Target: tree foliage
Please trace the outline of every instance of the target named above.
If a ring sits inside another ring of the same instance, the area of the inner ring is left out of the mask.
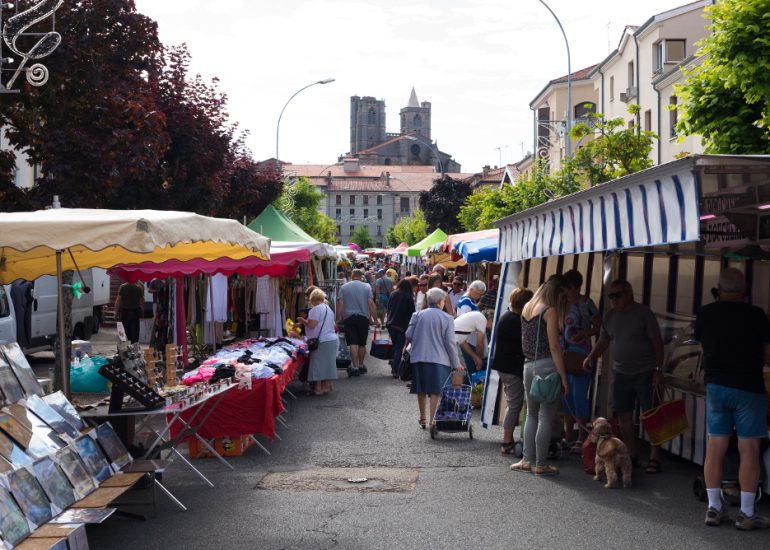
[[[701,41],[697,56],[703,56],[702,63],[686,71],[686,82],[677,89],[683,113],[678,122],[678,129],[682,134],[702,134],[706,152],[722,154],[770,154],[770,35],[767,31],[770,26],[770,0],[722,0],[704,8],[712,23],[707,27],[713,32]]]
[[[319,206],[324,197],[323,193],[316,190],[314,185],[304,176],[294,180],[287,179],[280,197],[275,201],[274,206],[286,215],[307,233],[318,241],[326,243],[336,243],[336,223],[326,215],[319,211]]]
[[[374,246],[374,242],[370,236],[366,225],[357,225],[351,237],[351,242],[356,244],[363,249],[370,248]]]
[[[450,234],[460,232],[462,228],[458,218],[458,214],[467,197],[471,195],[472,191],[470,183],[445,175],[440,179],[436,180],[430,190],[421,192],[419,196],[419,206],[423,213],[430,232],[440,227],[445,233]]]
[[[408,245],[413,245],[426,237],[428,227],[423,213],[420,209],[416,209],[410,217],[402,217],[397,224],[388,228],[386,232],[386,239],[388,246],[395,247],[405,241]]]

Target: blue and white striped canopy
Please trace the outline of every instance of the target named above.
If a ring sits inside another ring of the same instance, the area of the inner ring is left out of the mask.
[[[699,215],[699,176],[689,158],[643,171],[557,199],[500,220],[494,224],[501,230],[500,237],[499,262],[507,262],[558,255],[585,253],[696,241],[700,238]]]

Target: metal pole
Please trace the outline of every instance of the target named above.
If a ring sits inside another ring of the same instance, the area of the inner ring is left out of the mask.
[[[544,0],[538,0],[549,11],[556,21],[564,38],[567,52],[568,71],[567,78],[567,84],[568,96],[567,100],[568,104],[567,114],[566,143],[566,155],[568,159],[571,157],[571,139],[570,134],[572,123],[571,71],[571,58],[569,45],[567,37],[563,27],[560,21],[552,9],[548,6]]]
[[[276,162],[279,161],[279,137],[280,123],[284,112],[286,108],[293,98],[297,96],[301,92],[308,88],[318,84],[327,84],[335,81],[334,77],[328,79],[320,80],[307,85],[303,87],[294,93],[287,101],[284,105],[279,115],[276,127],[276,153],[275,158]]]
[[[62,251],[57,249],[56,254],[57,284],[57,316],[59,343],[60,347],[59,351],[60,369],[61,382],[62,386],[61,388],[68,399],[70,396],[70,385],[69,366],[66,360],[66,340],[64,319],[63,286]]]

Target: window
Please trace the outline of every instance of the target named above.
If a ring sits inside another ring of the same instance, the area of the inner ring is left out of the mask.
[[[356,204],[356,200],[355,195],[350,195],[349,198],[349,203],[350,205],[354,205]]]
[[[367,124],[372,125],[376,124],[376,112],[374,108],[370,108],[368,111],[367,116]]]
[[[418,144],[414,144],[410,146],[410,151],[414,157],[419,157],[420,152],[422,150]]]
[[[349,232],[351,235],[353,234],[355,230],[355,226],[354,225],[350,225],[349,228]]]
[[[355,215],[355,210],[354,208],[350,208],[349,211],[349,215],[350,217],[354,217]]]
[[[677,137],[677,128],[676,128],[678,120],[677,102],[677,96],[671,95],[669,101],[669,106],[670,128],[670,138],[674,138]]]
[[[610,95],[609,99],[610,101],[614,101],[614,76],[610,76],[609,89],[609,95]]]
[[[627,68],[628,72],[628,76],[627,80],[628,84],[628,88],[630,88],[634,87],[635,83],[635,79],[634,62],[630,61]]]
[[[382,215],[383,217],[382,211],[383,213],[382,209],[377,209],[377,216],[378,220],[382,220]]]
[[[377,199],[376,203],[378,206],[382,205],[383,196],[381,195],[377,195]]]
[[[414,117],[413,121],[415,129],[416,128],[421,128],[422,126],[422,120],[420,115],[418,114],[417,113]]]
[[[652,116],[652,112],[649,109],[645,111],[644,116],[644,131],[651,131]]]
[[[369,197],[368,195],[364,195],[363,198],[363,205],[368,205],[369,203]]]
[[[335,211],[335,219],[337,219],[337,220],[341,219],[341,209],[339,208],[338,207]]]
[[[337,194],[335,198],[335,204],[337,205],[341,205],[342,200],[341,195]]]
[[[335,226],[337,227],[337,235],[341,235],[342,232],[341,227],[340,225]]]
[[[676,39],[674,40],[663,40],[653,45],[653,69],[655,73],[659,73],[663,71],[666,63],[677,63],[684,60],[686,53],[686,40]]]
[[[578,121],[586,119],[588,114],[596,113],[596,104],[591,102],[586,102],[574,106],[574,120]]]
[[[363,216],[364,218],[368,218],[369,214],[369,210],[366,208],[364,209],[363,210]]]
[[[409,198],[407,197],[404,197],[400,198],[400,212],[404,213],[408,213],[410,210]]]
[[[382,234],[382,226],[380,225],[378,225],[376,234],[377,236],[381,236]]]

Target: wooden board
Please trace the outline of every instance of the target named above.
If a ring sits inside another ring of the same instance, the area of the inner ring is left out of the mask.
[[[116,474],[101,483],[100,488],[108,488],[131,487],[142,478],[146,474],[140,473],[126,473],[122,474]]]
[[[66,525],[58,524],[52,524],[48,523],[41,526],[33,532],[31,533],[30,538],[52,538],[67,537],[72,533],[78,529],[78,527],[73,527]]]
[[[113,487],[101,488],[101,487],[83,499],[73,504],[70,508],[104,508],[130,489],[130,487]]]
[[[66,537],[48,537],[44,538],[28,538],[15,547],[15,550],[48,550],[63,542],[66,546]]]

